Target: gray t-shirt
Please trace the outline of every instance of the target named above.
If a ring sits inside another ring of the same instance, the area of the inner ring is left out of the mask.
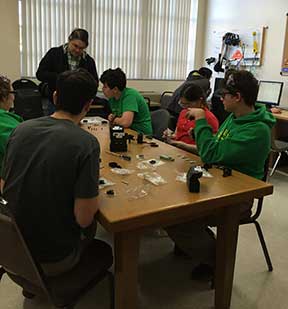
[[[69,255],[78,245],[81,230],[74,217],[74,198],[92,198],[98,195],[99,163],[100,146],[96,138],[70,121],[48,117],[43,117],[24,122],[13,131],[8,142],[6,154],[3,163],[3,171],[2,176],[5,181],[5,185],[3,194],[15,216],[17,222],[34,256],[41,262],[56,262]]]

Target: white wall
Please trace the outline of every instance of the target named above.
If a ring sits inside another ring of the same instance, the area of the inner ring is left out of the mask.
[[[286,24],[286,13],[288,13],[288,0],[241,0],[208,0],[207,7],[207,12],[204,54],[205,58],[211,56],[213,44],[213,30],[220,25],[228,29],[235,29],[244,30],[248,28],[258,28],[264,26],[269,26],[266,34],[266,38],[263,62],[262,66],[256,70],[255,74],[258,79],[284,81],[284,91],[282,94],[281,104],[288,106],[288,77],[282,77],[280,74],[283,52],[285,28]]]
[[[5,75],[12,80],[18,79],[20,76],[20,62],[19,39],[18,12],[18,0],[0,0],[0,27],[1,31],[0,36],[1,43],[0,58],[0,74]]]

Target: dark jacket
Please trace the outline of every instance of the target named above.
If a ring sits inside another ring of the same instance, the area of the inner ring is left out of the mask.
[[[49,97],[51,98],[53,93],[56,88],[56,81],[59,74],[69,69],[67,54],[64,53],[63,45],[52,48],[47,52],[40,62],[36,75],[37,79],[45,83],[48,83],[49,93]],[[80,68],[83,68],[90,72],[96,80],[98,85],[99,80],[94,59],[86,53],[85,58],[81,58],[80,64]]]
[[[202,88],[206,95],[207,96],[209,96],[211,90],[210,87],[210,83],[208,79],[200,75],[192,75],[187,78],[185,82],[178,87],[174,92],[172,96],[171,101],[168,107],[168,111],[173,115],[178,118],[179,115],[182,109],[182,108],[178,103],[180,99],[180,95],[183,88],[188,84],[196,84]]]

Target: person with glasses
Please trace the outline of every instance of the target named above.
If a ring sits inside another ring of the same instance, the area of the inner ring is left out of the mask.
[[[180,99],[180,95],[183,88],[187,85],[196,84],[202,88],[205,94],[206,99],[210,94],[211,92],[210,84],[210,80],[212,75],[212,71],[208,68],[204,67],[202,67],[198,70],[194,70],[189,73],[185,81],[174,91],[169,104],[168,108],[167,108],[169,112],[175,119],[177,123],[177,121],[182,108],[178,103]]]
[[[173,145],[191,152],[197,152],[195,144],[195,140],[192,132],[195,126],[195,119],[188,119],[186,115],[189,108],[200,108],[204,111],[207,122],[211,127],[214,134],[218,131],[219,124],[217,118],[209,110],[205,98],[205,94],[203,90],[199,85],[195,84],[187,84],[181,91],[179,104],[183,110],[180,113],[177,123],[175,132],[173,133],[170,129],[164,130],[163,138],[169,143]]]
[[[0,172],[2,169],[2,162],[4,155],[7,141],[11,133],[17,125],[24,120],[19,116],[14,113],[10,112],[10,110],[13,106],[13,104],[15,97],[15,92],[12,87],[11,82],[8,78],[0,75]]]
[[[41,60],[35,76],[44,83],[40,83],[40,91],[43,97],[48,97],[51,103],[53,103],[53,94],[56,88],[56,80],[60,73],[69,70],[75,70],[79,68],[85,69],[93,76],[97,83],[97,88],[98,86],[99,80],[94,59],[85,51],[89,44],[89,35],[87,31],[80,28],[75,28],[68,37],[68,42],[58,47],[51,48]],[[52,112],[53,110],[53,105],[50,108]]]
[[[217,134],[214,135],[210,125],[208,125],[204,110],[200,108],[190,108],[185,116],[189,119],[193,118],[196,124],[194,131],[198,152],[203,163],[216,164],[236,170],[255,178],[262,179],[264,175],[264,168],[265,162],[269,155],[271,142],[271,130],[276,121],[273,115],[267,111],[264,105],[255,104],[258,92],[258,82],[254,76],[248,71],[243,70],[234,72],[230,75],[224,87],[222,94],[222,98],[225,110],[231,113],[220,127]],[[219,223],[216,217],[211,217],[202,218],[197,221],[172,226],[167,228],[168,235],[174,240],[176,247],[175,254],[191,256],[198,265],[193,269],[192,278],[197,279],[212,279],[214,275],[215,260],[216,252],[216,242],[213,233],[208,226],[217,226]],[[251,209],[253,205],[253,199],[241,204],[241,220],[251,216]]]

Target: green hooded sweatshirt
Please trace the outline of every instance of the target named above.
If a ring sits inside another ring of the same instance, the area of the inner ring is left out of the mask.
[[[213,136],[211,127],[207,123],[206,119],[200,119],[196,121],[196,128],[194,129],[196,142],[199,154],[203,162],[208,163],[216,163],[239,171],[255,178],[262,179],[264,175],[264,164],[270,152],[271,140],[271,129],[276,121],[273,115],[266,111],[265,105],[256,104],[255,111],[243,116],[237,118],[231,113],[221,126],[216,136]]]

